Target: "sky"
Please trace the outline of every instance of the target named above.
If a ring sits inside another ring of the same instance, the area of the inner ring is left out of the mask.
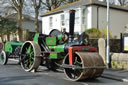
[[[23,13],[23,14],[27,14],[33,16],[33,18],[35,14],[34,11],[34,7],[30,5],[30,3],[31,5],[30,0],[25,0],[26,3],[24,4]],[[7,8],[6,10],[5,8],[12,5],[9,3],[8,4],[8,0],[0,0],[0,15],[4,15],[3,14],[2,12],[6,12]],[[45,12],[47,12],[42,9],[40,9],[39,15],[43,14]],[[17,13],[15,11],[9,10],[11,11],[7,11],[10,13]],[[41,19],[40,15],[39,18]],[[27,5],[26,6],[26,4],[27,4]],[[29,5],[28,6],[28,4],[29,4]]]
[[[33,6],[31,6],[32,3],[30,3],[31,2],[31,0],[25,0],[26,3],[25,3],[25,6],[24,5],[23,12],[24,14],[28,14],[34,17],[34,7]],[[10,3],[6,3],[11,0],[0,0],[0,15],[4,15],[1,12],[5,12],[5,11],[8,11],[4,9],[4,7],[11,6],[11,4]],[[40,9],[39,15],[41,15],[47,11],[43,9]],[[119,3],[118,0],[110,0],[110,2],[112,2],[115,1],[115,3],[116,5],[119,5]],[[14,11],[10,10],[9,13],[13,13]],[[41,18],[40,16],[39,18]],[[102,0],[99,0],[102,1]],[[45,1],[45,0],[44,1]],[[26,4],[27,4],[27,5]],[[29,4],[29,5],[28,4]]]

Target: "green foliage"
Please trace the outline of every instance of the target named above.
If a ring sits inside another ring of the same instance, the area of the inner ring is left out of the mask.
[[[102,30],[101,28],[102,36],[103,37],[107,37],[107,29],[103,28]],[[111,36],[111,30],[109,30],[109,36],[111,39],[112,34]]]
[[[10,33],[15,33],[17,28],[16,26],[16,22],[10,21],[7,19],[1,17],[0,24],[0,37],[3,37],[3,35],[10,35]]]
[[[106,38],[107,36],[107,29],[104,28],[100,30],[97,28],[93,28],[89,29],[85,30],[85,31],[89,36],[91,38]],[[111,30],[109,30],[109,37],[112,38],[111,34]]]
[[[85,31],[89,36],[91,38],[99,38],[101,34],[100,30],[96,28],[93,28],[89,29],[85,30]]]
[[[3,32],[5,33],[3,34],[8,34],[6,33],[8,30],[8,33],[13,32],[15,32],[17,28],[16,26],[16,22],[10,21],[7,19],[1,19],[0,24],[0,28],[2,31]]]

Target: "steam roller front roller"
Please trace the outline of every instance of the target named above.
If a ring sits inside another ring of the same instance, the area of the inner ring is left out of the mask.
[[[95,67],[104,66],[104,63],[102,58],[98,53],[94,52],[75,52],[74,57],[74,61],[73,65],[76,66],[80,67],[83,69],[76,68],[78,69],[72,68],[66,68],[65,67],[64,72],[69,79],[73,81],[83,80],[85,79],[92,78],[94,79],[100,76],[102,75],[100,74],[102,74],[104,70],[103,68],[99,69],[98,69]],[[69,65],[69,55],[68,55],[64,58],[64,62],[63,63],[67,65],[68,63]],[[92,68],[94,69],[89,69]],[[96,68],[93,68],[94,67]]]
[[[41,57],[39,57],[39,56],[41,52],[41,50],[39,46],[36,42],[31,41],[27,41],[27,43],[26,41],[22,47],[21,52],[20,62],[21,60],[20,64],[21,62],[21,66],[25,71],[29,72],[33,70],[36,71],[39,66],[41,62]]]

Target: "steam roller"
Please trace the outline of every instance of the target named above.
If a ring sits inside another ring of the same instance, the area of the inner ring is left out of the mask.
[[[88,42],[89,38],[87,34],[84,32],[79,35],[77,34],[76,36],[74,33],[74,28],[75,14],[75,10],[71,10],[70,13],[70,18],[69,33],[65,31],[65,28],[62,32],[56,29],[53,29],[49,34],[49,35],[44,34],[40,34],[36,33],[34,38],[33,41],[27,41],[22,45],[21,52],[20,61],[22,68],[26,71],[30,72],[34,70],[35,71],[38,69],[39,65],[45,66],[49,69],[52,70],[56,70],[60,68],[64,68],[64,72],[67,77],[69,80],[76,81],[91,78],[96,78],[102,75],[103,72],[105,67],[102,57],[99,55],[96,48],[89,46]]]
[[[14,41],[8,41],[5,43],[0,43],[0,64],[5,65],[7,64],[9,58],[13,59],[17,59],[17,57],[19,61],[19,59],[21,47],[23,43],[22,42]]]

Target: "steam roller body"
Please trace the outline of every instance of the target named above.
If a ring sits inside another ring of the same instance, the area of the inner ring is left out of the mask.
[[[81,80],[89,78],[96,78],[103,74],[104,68],[104,63],[102,58],[98,53],[97,48],[95,48],[91,46],[90,47],[88,43],[89,38],[87,34],[84,32],[80,34],[74,34],[74,28],[75,10],[71,10],[70,13],[70,27],[69,32],[64,31],[66,30],[61,31],[54,29],[48,34],[50,35],[36,33],[34,37],[33,41],[26,41],[23,45],[21,51],[20,61],[22,68],[26,71],[30,71],[34,70],[36,71],[40,65],[47,67],[50,70],[54,70],[54,71],[60,68],[64,68],[64,72],[65,74],[70,80],[75,81]]]

